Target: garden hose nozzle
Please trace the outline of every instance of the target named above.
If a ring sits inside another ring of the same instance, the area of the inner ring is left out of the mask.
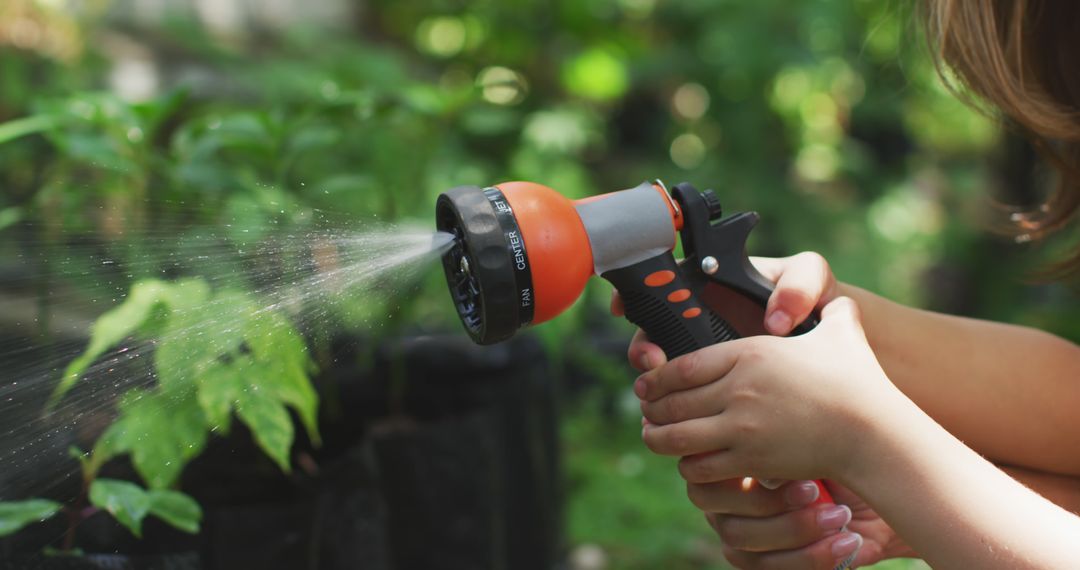
[[[675,186],[670,192],[659,180],[623,190],[574,201],[545,186],[529,182],[506,182],[489,187],[459,186],[438,196],[436,208],[436,228],[454,235],[453,247],[442,258],[451,295],[466,330],[477,344],[491,344],[511,337],[519,328],[546,321],[560,314],[580,296],[589,277],[595,274],[611,282],[622,296],[626,317],[645,331],[651,341],[662,347],[669,359],[738,336],[736,331],[715,309],[703,303],[705,286],[714,283],[733,289],[764,307],[774,286],[752,266],[746,253],[746,240],[759,218],[755,212],[743,212],[724,218],[719,200],[712,190],[700,192],[686,182]],[[672,254],[678,236],[682,241],[684,260],[678,264]],[[812,317],[795,329],[795,335],[810,330],[818,322]],[[825,487],[819,482],[820,502],[833,502]]]
[[[739,335],[714,309],[703,303],[702,291],[709,281],[728,286],[765,306],[773,285],[755,270],[745,254],[746,239],[759,218],[753,211],[723,218],[719,200],[713,191],[700,192],[684,182],[670,192],[660,181],[643,183],[633,188],[574,201],[545,186],[528,182],[508,182],[485,188],[474,186],[455,187],[439,196],[436,208],[437,228],[455,235],[453,246],[442,258],[450,290],[460,317],[473,340],[486,345],[509,338],[521,327],[550,320],[568,307],[581,294],[590,275],[598,275],[611,282],[622,296],[628,319],[641,327],[671,358],[719,342],[735,338]],[[681,234],[685,260],[676,264],[672,251]],[[801,325],[800,333],[814,326],[810,321]]]

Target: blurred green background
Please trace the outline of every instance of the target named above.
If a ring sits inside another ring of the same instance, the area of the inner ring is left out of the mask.
[[[811,249],[827,256],[839,278],[911,305],[1038,326],[1080,340],[1080,318],[1065,286],[1027,282],[1031,270],[1053,253],[992,236],[986,228],[1005,214],[996,200],[1023,205],[1038,199],[1039,174],[1025,145],[956,100],[940,82],[907,3],[869,0],[741,0],[359,1],[4,0],[0,10],[0,258],[13,263],[27,244],[62,243],[65,232],[92,236],[130,261],[131,272],[72,281],[66,302],[97,316],[111,293],[161,269],[137,256],[146,232],[216,227],[237,244],[284,232],[336,227],[363,230],[362,220],[431,222],[435,196],[451,186],[521,179],[545,183],[573,198],[634,186],[644,178],[716,188],[728,211],[758,210],[764,219],[750,245],[756,255],[785,255]],[[571,557],[580,568],[724,568],[716,540],[687,501],[672,461],[648,455],[637,439],[639,416],[625,363],[589,340],[598,335],[628,339],[630,327],[605,317],[608,285],[596,282],[569,314],[536,330],[557,362],[575,362],[592,380],[567,389],[563,425],[567,494],[567,539]],[[433,275],[403,311],[410,321],[451,331],[458,328],[439,275]],[[333,327],[377,329],[391,335],[403,325],[371,323],[373,311],[333,315]],[[184,257],[187,241],[177,239],[174,254]],[[916,568],[900,561],[882,568]]]

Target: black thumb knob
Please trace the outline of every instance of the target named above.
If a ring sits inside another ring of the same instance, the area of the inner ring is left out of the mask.
[[[709,215],[709,220],[716,220],[722,217],[722,207],[719,199],[714,190],[710,189],[706,189],[702,194],[706,204]]]

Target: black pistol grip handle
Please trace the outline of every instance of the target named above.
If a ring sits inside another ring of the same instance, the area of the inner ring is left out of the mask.
[[[605,272],[600,276],[613,284],[621,296],[627,319],[645,331],[650,341],[659,345],[670,359],[707,346],[740,337],[734,328],[705,304],[688,281],[670,251],[668,251],[633,265]]]

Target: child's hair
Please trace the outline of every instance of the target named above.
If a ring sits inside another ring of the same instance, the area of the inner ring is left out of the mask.
[[[1066,226],[1080,208],[1080,0],[924,0],[922,8],[928,37],[940,69],[942,63],[952,70],[967,90],[993,105],[1028,134],[1035,146],[1061,173],[1057,188],[1041,207],[1024,215],[1014,216],[1016,234],[1036,239]],[[1059,274],[1080,270],[1080,250],[1055,268]]]

